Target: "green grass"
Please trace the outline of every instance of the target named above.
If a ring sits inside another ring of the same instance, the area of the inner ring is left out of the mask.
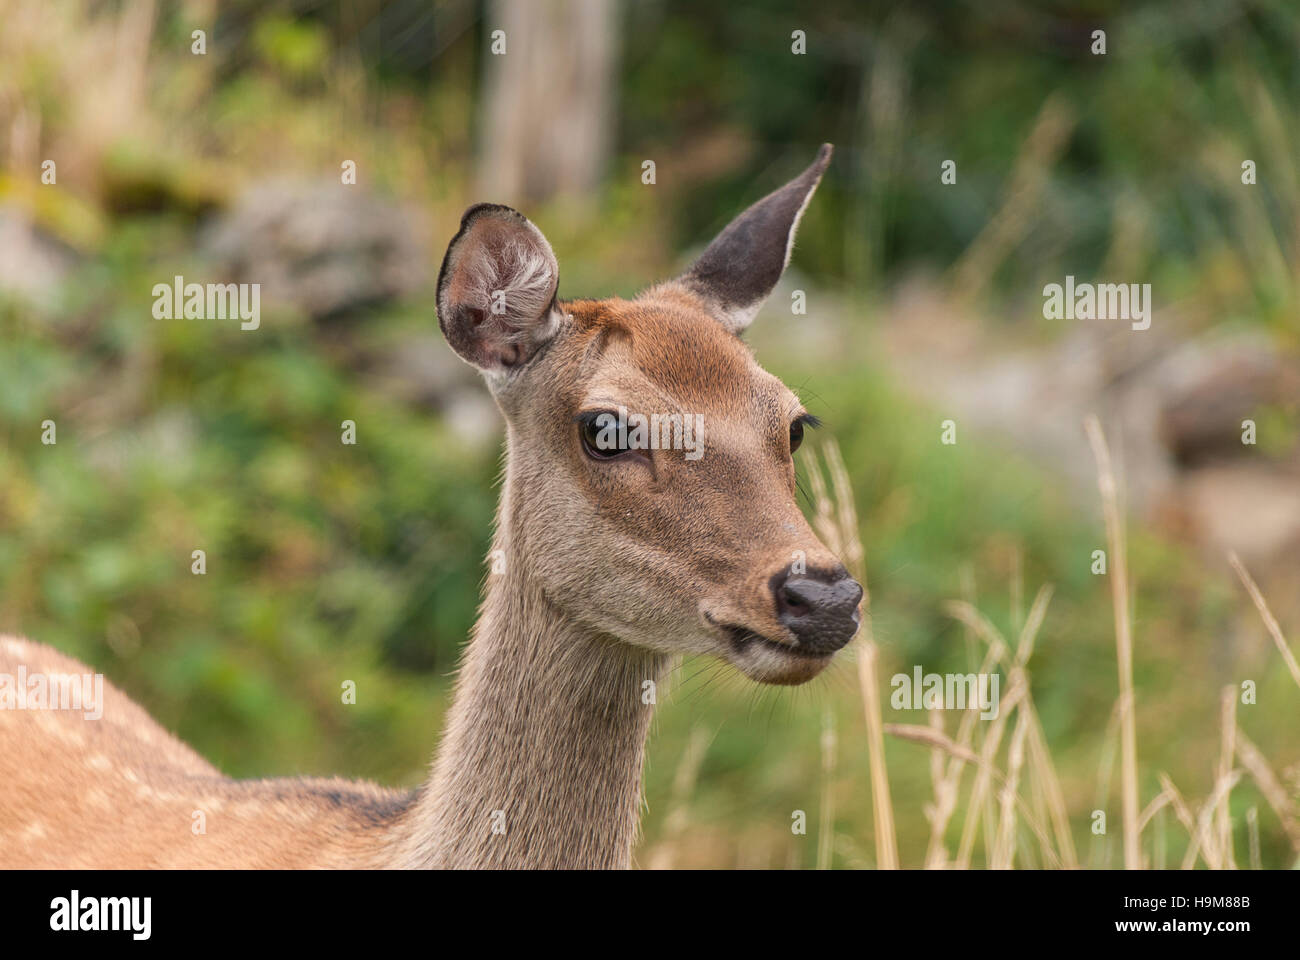
[[[439,415],[402,405],[355,375],[301,317],[267,316],[256,339],[217,324],[150,318],[151,284],[194,266],[187,252],[201,213],[266,175],[334,173],[342,156],[434,225],[434,262],[472,191],[479,56],[475,31],[449,39],[428,71],[354,60],[354,40],[329,14],[297,23],[282,9],[232,14],[207,60],[189,56],[185,17],[168,9],[156,29],[144,87],[99,141],[82,134],[79,117],[102,114],[116,23],[71,0],[53,18],[15,18],[0,37],[0,74],[41,122],[41,149],[60,148],[60,186],[36,186],[31,168],[0,168],[0,200],[21,206],[87,258],[50,309],[0,302],[0,628],[22,632],[91,662],[231,776],[338,773],[410,786],[422,780],[438,735],[458,651],[473,621],[495,502],[498,451],[466,446]],[[1116,280],[1150,278],[1168,299],[1195,306],[1191,324],[1247,323],[1297,343],[1295,137],[1297,17],[1280,1],[1237,8],[1108,4],[1111,52],[1103,62],[1061,47],[1062,21],[973,9],[957,23],[857,18],[860,4],[846,0],[809,14],[812,42],[836,41],[824,57],[774,57],[767,32],[790,29],[775,5],[697,14],[672,2],[661,27],[637,25],[628,38],[617,152],[592,214],[558,204],[535,211],[561,257],[564,295],[629,294],[678,266],[684,250],[803,160],[802,145],[835,139],[838,159],[801,229],[797,264],[811,287],[881,297],[912,269],[948,269],[990,223],[1046,96],[1057,92],[1076,123],[1038,201],[975,306],[1008,341],[1043,336],[1014,323],[1045,281],[1110,266]],[[759,359],[803,394],[842,449],[860,519],[882,682],[898,670],[967,670],[968,638],[943,607],[972,582],[976,606],[1009,636],[1040,583],[1056,589],[1031,662],[1033,698],[1061,778],[1082,861],[1118,864],[1118,775],[1101,770],[1117,685],[1108,582],[1088,569],[1105,540],[1100,516],[1003,440],[962,430],[956,447],[938,443],[942,417],[893,381],[866,331],[847,338],[831,361],[759,351]],[[825,789],[832,791],[832,867],[874,865],[870,784],[857,672],[847,660],[804,689],[761,689],[714,663],[686,662],[659,709],[649,750],[642,862],[668,848],[677,865],[815,866]],[[1183,546],[1131,529],[1140,798],[1151,800],[1163,769],[1192,801],[1211,792],[1221,685],[1256,679],[1260,706],[1239,708],[1239,722],[1280,771],[1300,761],[1294,729],[1265,717],[1292,715],[1296,692],[1279,659],[1240,648],[1244,600],[1235,582],[1207,571]],[[929,754],[921,745],[885,741],[902,864],[920,865],[928,838]],[[433,330],[429,292],[358,323],[349,335],[378,344]],[[714,130],[750,146],[730,168],[688,185],[671,173]],[[1283,831],[1250,784],[1232,792],[1233,822],[1258,805],[1264,864],[1290,863]],[[880,51],[898,51],[900,129],[890,129],[864,92],[891,81]],[[706,745],[683,807],[672,790],[693,735]],[[644,157],[658,157],[662,180],[652,193],[636,176]],[[1088,817],[1099,804],[1109,812],[1110,836],[1090,838]],[[958,158],[958,185],[938,187],[938,163]],[[828,716],[838,744],[827,775],[821,743]],[[1239,184],[1240,158],[1259,161],[1259,185]],[[1280,416],[1261,425],[1262,443],[1295,426]],[[339,444],[341,420],[358,422],[357,446]],[[57,421],[58,445],[40,444],[44,419]],[[791,834],[792,811],[806,811],[808,834]],[[207,551],[207,574],[191,574],[193,550]],[[341,705],[343,682],[357,683],[357,706]],[[888,709],[885,722],[924,723]]]

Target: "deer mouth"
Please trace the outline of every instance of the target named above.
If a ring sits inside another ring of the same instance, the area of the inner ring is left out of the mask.
[[[727,636],[733,650],[737,653],[743,653],[755,647],[772,650],[787,656],[814,661],[828,660],[832,653],[818,653],[770,639],[750,629],[734,624],[719,624],[721,628]]]
[[[821,673],[832,662],[834,650],[819,650],[788,642],[780,642],[742,625],[718,620],[704,610],[704,620],[726,641],[726,652],[718,652],[743,674],[760,683],[792,686],[804,683]]]

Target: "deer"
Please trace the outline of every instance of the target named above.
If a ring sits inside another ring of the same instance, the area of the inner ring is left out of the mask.
[[[642,801],[642,770],[657,686],[687,654],[718,658],[757,683],[795,686],[821,674],[859,629],[863,589],[814,533],[797,504],[794,454],[814,418],[790,389],[760,367],[742,337],[791,260],[796,229],[831,159],[829,143],[806,170],[732,219],[685,272],[630,299],[558,299],[558,265],[550,243],[532,222],[509,206],[480,203],[467,209],[445,253],[435,290],[439,327],[452,350],[481,373],[505,420],[504,472],[492,544],[495,563],[457,673],[454,694],[426,783],[406,792],[340,778],[231,779],[166,730],[116,687],[104,682],[82,710],[0,708],[0,866],[8,868],[446,868],[612,869],[632,867]],[[649,445],[597,429],[596,420],[620,409],[703,418],[703,455],[692,459],[671,444]],[[47,646],[9,635],[0,639],[0,681],[17,676],[86,676],[89,668]]]

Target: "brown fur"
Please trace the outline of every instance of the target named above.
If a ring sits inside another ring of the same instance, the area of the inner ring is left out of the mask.
[[[17,710],[0,712],[0,868],[134,868],[359,866],[378,841],[381,830],[410,799],[406,794],[339,779],[232,781],[161,727],[119,690],[104,682],[102,718],[89,720],[80,710]],[[21,664],[31,673],[85,675],[90,668],[43,645],[7,637],[0,639],[0,673],[16,675]],[[192,833],[195,810],[204,812],[206,835]]]
[[[102,719],[88,720],[79,711],[0,711],[0,867],[622,867],[630,864],[639,811],[642,763],[654,701],[674,658],[687,653],[720,656],[756,681],[801,683],[825,668],[780,621],[771,577],[803,550],[809,569],[839,567],[795,505],[794,465],[789,447],[790,421],[802,411],[798,398],[757,363],[719,317],[717,305],[689,283],[661,284],[635,300],[551,302],[542,316],[512,315],[506,319],[532,338],[526,349],[502,352],[504,340],[480,343],[493,326],[476,306],[440,301],[450,340],[467,357],[488,367],[488,381],[507,421],[506,476],[495,531],[505,570],[491,575],[428,783],[412,794],[337,779],[231,781],[105,683]],[[582,453],[576,414],[621,406],[630,411],[703,414],[706,426],[704,457],[689,463],[679,450],[598,463]],[[0,672],[84,673],[91,671],[47,647],[11,638],[0,641]],[[774,193],[786,214],[782,232],[769,238],[785,256],[801,204]],[[452,275],[439,285],[449,298],[462,284],[454,260],[484,269],[477,249],[448,258]],[[738,644],[728,625],[769,639]],[[520,215],[498,217],[536,231]],[[540,251],[540,233],[519,235]],[[207,832],[191,830],[201,810]],[[461,233],[496,237],[496,228]]]
[[[793,464],[777,443],[799,403],[787,389],[756,365],[744,345],[699,310],[688,293],[668,285],[637,300],[563,303],[570,335],[521,375],[535,381],[509,393],[509,456],[494,548],[504,550],[505,574],[490,577],[482,614],[467,650],[441,749],[430,780],[415,796],[337,779],[231,781],[164,730],[119,691],[106,684],[103,719],[87,721],[79,711],[0,712],[0,867],[626,866],[635,838],[644,745],[653,708],[641,702],[644,681],[662,682],[673,653],[731,654],[695,609],[704,603],[719,622],[741,622],[766,635],[782,635],[766,589],[770,574],[803,548],[811,565],[836,563],[812,534],[793,500]],[[634,410],[679,409],[706,414],[706,455],[687,471],[681,458],[666,461],[659,477],[634,475],[623,488],[578,469],[573,416],[588,399],[607,396]],[[90,669],[44,646],[12,639],[0,644],[0,672],[89,673]],[[760,653],[739,665],[758,679],[797,681],[822,666],[779,662]],[[206,835],[192,834],[194,811],[204,811]],[[504,835],[492,833],[494,810],[505,810]],[[691,518],[689,539],[679,536],[683,517]]]

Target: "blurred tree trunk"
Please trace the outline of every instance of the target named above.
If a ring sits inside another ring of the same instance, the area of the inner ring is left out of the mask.
[[[590,197],[604,171],[612,142],[612,104],[618,53],[616,0],[493,0],[488,4],[485,122],[480,148],[479,185],[483,199],[523,205],[566,195],[581,199]],[[493,33],[505,31],[505,54],[492,54]]]

